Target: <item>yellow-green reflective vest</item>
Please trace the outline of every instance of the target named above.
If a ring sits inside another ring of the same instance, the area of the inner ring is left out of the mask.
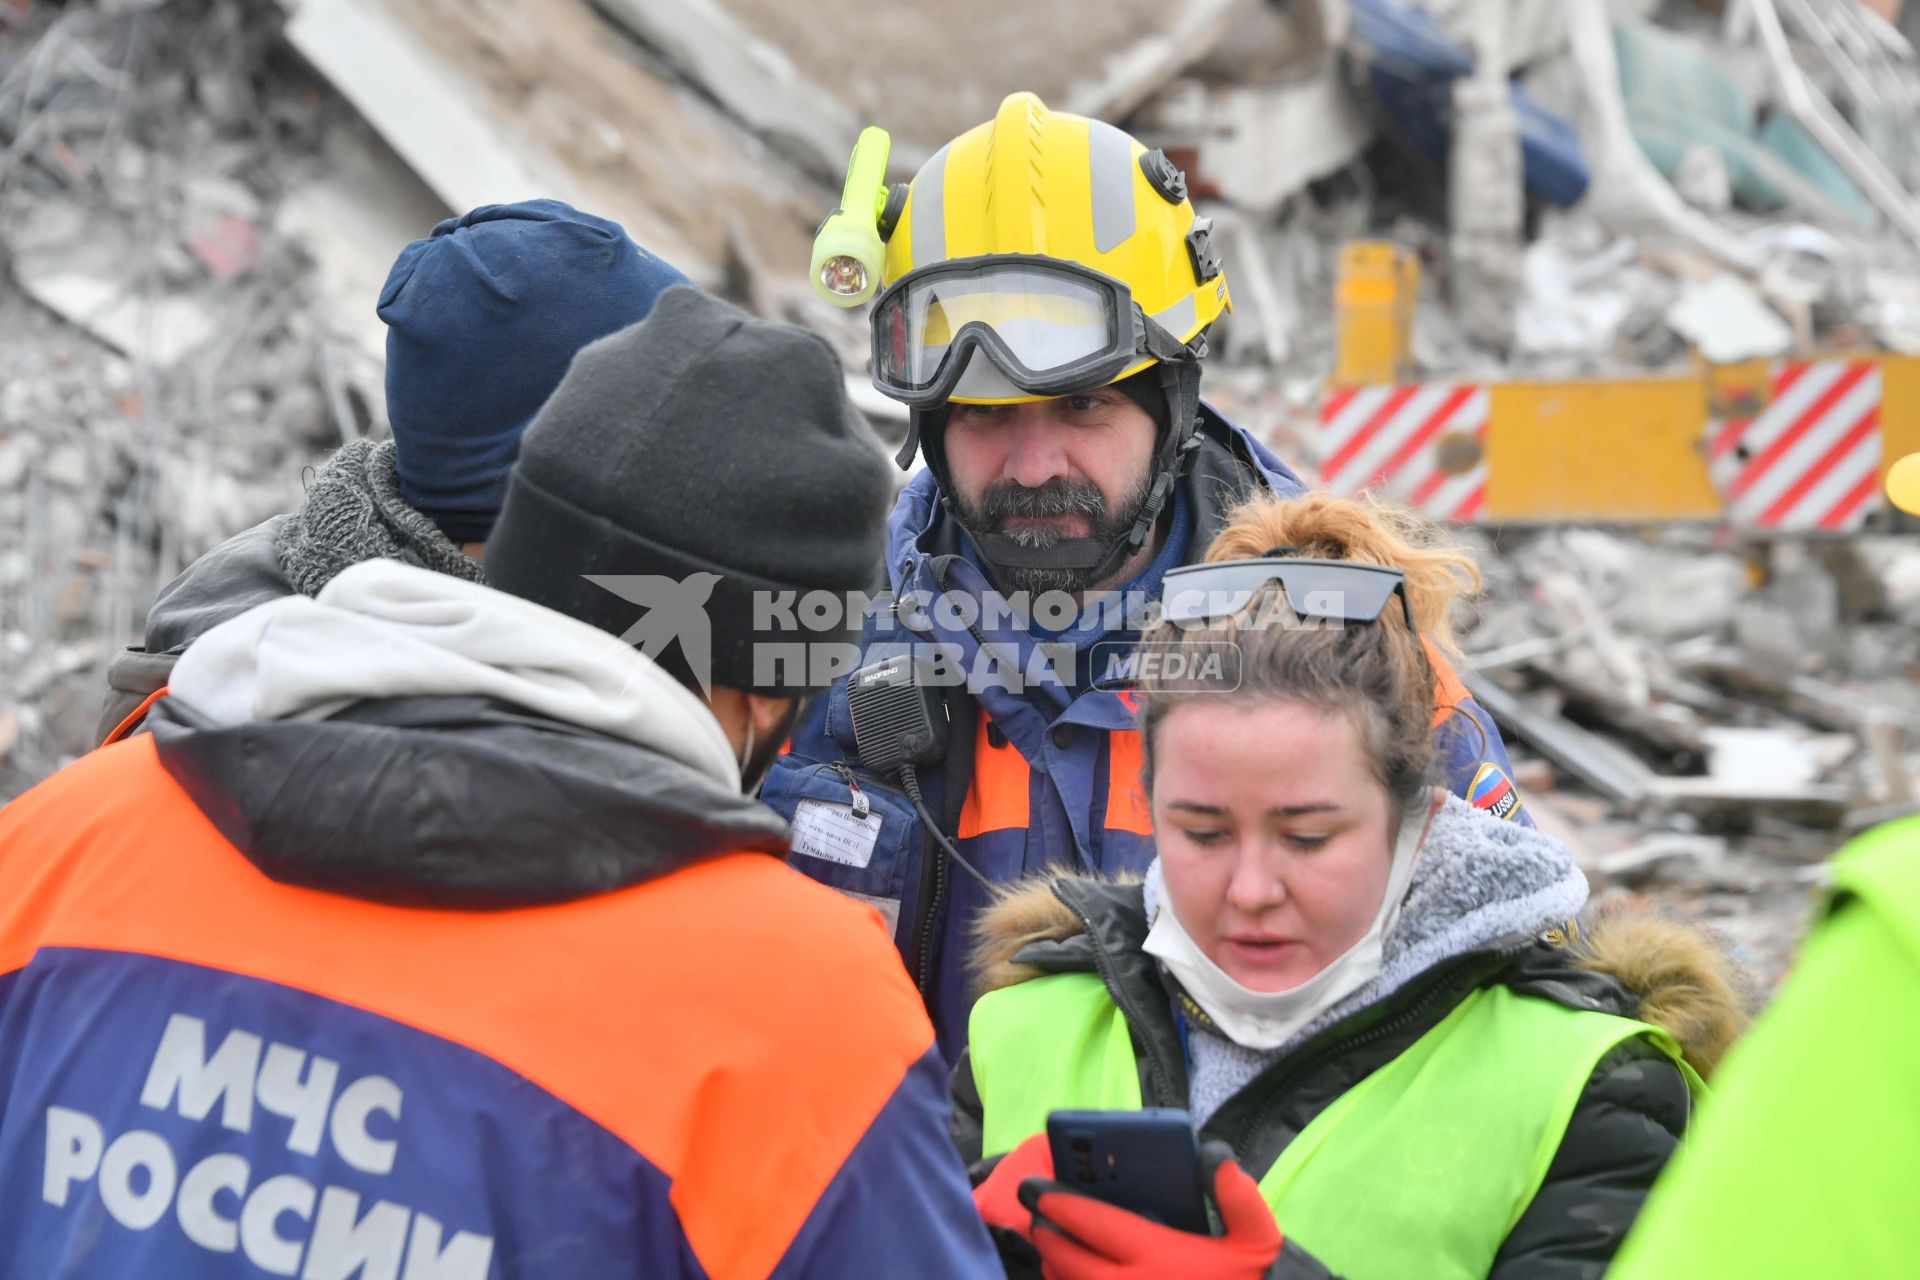
[[[1835,893],[1857,899],[1814,928],[1781,992],[1724,1062],[1696,1133],[1664,1173],[1608,1276],[1620,1280],[1698,1280],[1702,1277],[1844,1277],[1848,1280],[1906,1280],[1916,1274],[1912,1210],[1920,1197],[1920,1011],[1920,816],[1877,828],[1834,856]]]
[[[1916,954],[1920,954],[1920,817],[1882,825],[1861,836],[1836,855],[1832,862],[1833,890],[1836,895],[1852,894],[1886,923]]]
[[[1348,1280],[1484,1280],[1508,1234],[1531,1202],[1557,1152],[1575,1105],[1602,1056],[1629,1038],[1646,1037],[1680,1065],[1696,1095],[1703,1087],[1666,1031],[1632,1019],[1576,1009],[1497,986],[1474,991],[1440,1023],[1325,1109],[1290,1144],[1259,1183],[1284,1233]],[[1043,1129],[1052,1109],[1135,1109],[1142,1104],[1136,1058],[1123,1016],[1096,974],[1045,976],[989,994],[975,1005],[969,1026],[972,1069],[983,1111],[983,1154],[1000,1154]]]

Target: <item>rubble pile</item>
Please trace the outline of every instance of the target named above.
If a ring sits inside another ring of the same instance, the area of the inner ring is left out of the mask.
[[[743,0],[276,0],[0,0],[0,579],[0,798],[90,746],[107,654],[132,639],[156,588],[220,539],[299,500],[302,473],[344,440],[384,431],[378,289],[397,250],[454,209],[548,194],[612,217],[699,282],[762,314],[815,326],[843,351],[855,400],[893,435],[903,415],[864,384],[865,318],[825,305],[804,279],[808,245],[860,124],[891,128],[898,180],[1015,89],[1122,125],[1181,164],[1230,270],[1236,308],[1213,335],[1208,395],[1307,474],[1322,460],[1317,407],[1335,362],[1336,282],[1342,245],[1390,239],[1417,254],[1422,277],[1409,374],[1455,380],[1609,376],[1840,350],[1920,351],[1920,150],[1909,138],[1920,100],[1920,1],[1682,0],[1197,0],[1182,6],[1071,0],[1044,24],[1014,0],[943,10]],[[1480,539],[1493,591],[1470,638],[1477,687],[1509,731],[1529,809],[1576,845],[1604,893],[1660,893],[1708,910],[1775,975],[1822,858],[1850,828],[1915,804],[1920,551],[1903,535],[1744,543],[1704,530],[1507,529]]]
[[[155,587],[231,532],[298,501],[302,469],[376,418],[379,367],[332,349],[316,326],[307,253],[271,220],[287,192],[327,171],[326,134],[361,127],[278,50],[276,31],[238,6],[12,6],[0,38],[0,238],[10,285],[0,289],[0,650],[0,795],[10,795],[88,744],[110,648],[136,635]]]
[[[1490,597],[1469,642],[1470,687],[1501,724],[1515,762],[1516,780],[1538,824],[1571,844],[1602,903],[1615,896],[1649,894],[1714,922],[1738,943],[1750,968],[1765,981],[1781,975],[1826,857],[1850,834],[1920,807],[1920,543],[1910,537],[1869,537],[1735,549],[1704,533],[1672,531],[1644,539],[1577,527],[1504,536],[1482,556],[1493,569]]]

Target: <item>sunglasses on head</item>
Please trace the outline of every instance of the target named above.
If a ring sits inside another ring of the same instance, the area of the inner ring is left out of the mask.
[[[1415,630],[1402,569],[1358,562],[1293,557],[1291,547],[1279,547],[1256,558],[1197,564],[1173,569],[1164,574],[1162,598],[1163,620],[1182,626],[1193,626],[1230,618],[1244,610],[1266,584],[1278,581],[1293,612],[1302,618],[1349,623],[1375,622],[1396,593],[1409,631]]]

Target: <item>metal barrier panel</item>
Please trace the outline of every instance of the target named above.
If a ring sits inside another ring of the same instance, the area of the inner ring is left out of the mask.
[[[1884,506],[1884,475],[1894,460],[1920,450],[1920,357],[1870,355],[1701,368],[1695,373],[1642,379],[1492,383],[1440,382],[1329,387],[1322,399],[1321,487],[1345,495],[1370,489],[1442,521],[1499,523],[1707,521],[1755,533],[1844,532],[1857,529]]]
[[[1750,416],[1728,418],[1708,424],[1707,449],[1710,471],[1723,498],[1728,522],[1738,528],[1771,532],[1846,531],[1856,529],[1881,505],[1883,376],[1880,362],[1872,358],[1782,362],[1774,366],[1765,404]]]
[[[1322,401],[1323,445],[1320,479],[1323,489],[1348,495],[1370,489],[1442,521],[1469,522],[1485,517],[1489,476],[1486,454],[1490,396],[1487,387],[1468,383],[1430,383],[1399,386],[1367,386],[1331,390]]]

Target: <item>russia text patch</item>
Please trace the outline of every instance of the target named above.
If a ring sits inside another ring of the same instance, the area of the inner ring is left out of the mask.
[[[1496,763],[1483,763],[1476,773],[1469,789],[1468,799],[1473,806],[1503,820],[1512,820],[1522,809],[1521,799],[1513,782]]]

